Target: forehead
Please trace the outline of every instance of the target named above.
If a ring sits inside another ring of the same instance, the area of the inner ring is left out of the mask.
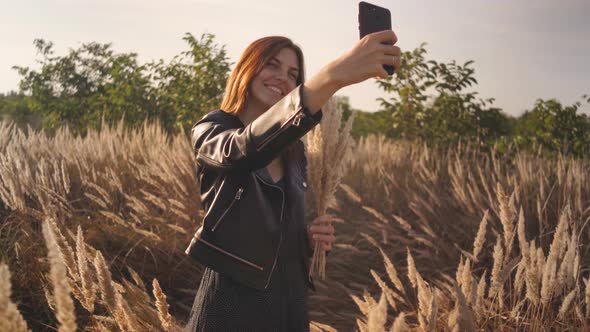
[[[290,48],[285,47],[281,49],[278,53],[274,55],[271,59],[274,58],[278,60],[280,62],[290,67],[290,69],[298,69],[298,59],[296,54],[295,51]]]

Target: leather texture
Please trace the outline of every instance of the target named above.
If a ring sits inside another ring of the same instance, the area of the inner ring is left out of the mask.
[[[280,223],[284,221],[287,213],[296,222],[305,242],[300,257],[307,273],[313,252],[309,247],[309,241],[305,227],[305,193],[307,189],[307,164],[302,137],[321,121],[322,110],[312,115],[302,103],[302,83],[246,127],[237,116],[217,109],[208,113],[192,127],[191,140],[197,164],[197,174],[201,190],[201,200],[205,215],[201,226],[196,232],[186,251],[192,258],[218,272],[223,273],[246,285],[259,289],[267,289],[283,239],[280,230]],[[274,184],[266,166],[279,155],[280,151],[293,142],[297,142],[297,156],[294,161],[285,162],[284,176],[287,181],[285,190]],[[309,277],[307,286],[315,291],[313,279]]]

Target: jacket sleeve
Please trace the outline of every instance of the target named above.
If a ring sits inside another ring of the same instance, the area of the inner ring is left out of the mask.
[[[197,162],[207,167],[222,171],[230,171],[238,169],[245,170],[255,170],[265,166],[278,156],[279,152],[289,144],[299,139],[319,123],[322,117],[322,110],[312,115],[307,107],[302,104],[303,84],[300,84],[269,109],[245,127],[235,128],[229,128],[222,123],[213,121],[207,121],[205,117],[194,125],[191,132],[191,141]]]

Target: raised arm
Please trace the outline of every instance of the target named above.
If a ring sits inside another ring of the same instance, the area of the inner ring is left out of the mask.
[[[302,101],[301,94],[303,90],[303,83],[286,95],[268,110],[244,127],[236,128],[229,127],[226,122],[222,121],[214,114],[205,117],[193,126],[191,135],[194,152],[197,160],[201,165],[221,171],[244,170],[255,170],[265,166],[278,156],[281,150],[288,145],[301,137],[319,123],[322,117],[321,110],[312,115]]]
[[[386,30],[365,36],[355,44],[353,48],[325,66],[305,83],[298,86],[286,95],[269,109],[243,128],[229,128],[221,122],[216,122],[214,117],[201,119],[192,129],[192,142],[197,161],[203,165],[222,171],[228,171],[236,169],[255,170],[265,166],[278,156],[282,149],[304,135],[320,122],[322,115],[321,108],[340,88],[375,77],[387,78],[388,74],[383,68],[382,64],[390,64],[397,68],[400,66],[399,58],[400,50],[395,44],[397,38],[392,30]]]
[[[322,68],[319,72],[304,83],[304,104],[308,106],[312,115],[319,110],[335,92],[344,87],[364,81],[370,78],[387,78],[389,75],[382,65],[387,64],[399,68],[401,64],[400,56],[401,52],[400,48],[394,45],[397,41],[397,37],[391,29],[369,34],[361,39],[348,51]]]

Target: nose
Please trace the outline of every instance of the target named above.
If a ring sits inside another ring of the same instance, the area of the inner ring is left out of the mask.
[[[281,71],[276,74],[275,79],[286,89],[288,89],[285,91],[291,91],[289,90],[295,87],[295,82],[290,80],[289,74],[290,73],[286,72]]]
[[[288,73],[280,72],[274,77],[278,80],[279,80],[284,83],[288,81]]]

